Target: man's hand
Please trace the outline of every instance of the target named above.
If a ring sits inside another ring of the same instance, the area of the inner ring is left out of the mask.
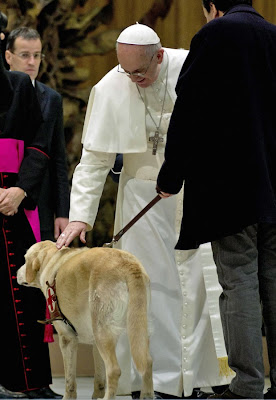
[[[79,221],[73,221],[69,223],[65,229],[61,234],[58,239],[56,243],[56,248],[60,249],[64,246],[69,246],[73,239],[79,235],[82,243],[86,243],[85,237],[87,226],[87,224],[83,222]]]
[[[173,196],[173,194],[169,194],[161,191],[157,193],[161,196],[159,197],[166,198]]]
[[[173,196],[173,194],[171,194],[161,191],[161,190],[157,185],[156,187],[156,191],[160,196],[162,198],[167,198]]]
[[[69,218],[59,217],[55,219],[54,226],[54,236],[56,240],[57,240],[59,236],[65,229],[69,222]]]
[[[18,208],[25,196],[24,191],[24,190],[18,187],[10,187],[12,188],[5,189],[1,189],[0,194],[0,212],[5,215],[7,216],[11,216],[15,215],[18,211]]]

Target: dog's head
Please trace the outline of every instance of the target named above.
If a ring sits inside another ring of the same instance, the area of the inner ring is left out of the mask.
[[[58,251],[54,242],[48,240],[36,243],[30,247],[27,251],[25,255],[25,264],[21,267],[19,269],[17,273],[17,280],[18,284],[28,286],[36,287],[41,289],[40,280],[41,266],[46,265],[49,259]]]

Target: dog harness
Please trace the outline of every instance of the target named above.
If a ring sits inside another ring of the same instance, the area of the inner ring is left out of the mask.
[[[48,281],[46,282],[47,286],[46,299],[47,306],[50,314],[50,318],[49,319],[41,320],[36,321],[42,324],[52,324],[53,321],[63,321],[66,325],[70,326],[73,331],[77,336],[77,331],[73,325],[66,317],[61,311],[59,305],[57,296],[56,291],[56,278],[55,278],[52,285],[50,285]]]

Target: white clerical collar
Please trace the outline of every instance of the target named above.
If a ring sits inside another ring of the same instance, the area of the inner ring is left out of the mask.
[[[32,83],[35,88],[35,80],[32,80]]]

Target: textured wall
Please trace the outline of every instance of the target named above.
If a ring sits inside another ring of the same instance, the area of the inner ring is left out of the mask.
[[[201,0],[173,0],[171,8],[164,20],[158,20],[155,29],[159,35],[164,46],[169,47],[182,47],[188,49],[192,38],[197,31],[202,27],[205,22],[202,10]],[[139,0],[114,0],[114,16],[109,28],[123,28],[140,20],[145,13],[150,9],[154,2],[154,0],[143,1]],[[103,56],[94,56],[88,57],[84,60],[80,60],[80,64],[90,62],[91,67],[89,85],[93,85],[113,67],[117,63],[115,51]],[[253,6],[269,21],[276,24],[276,0],[253,0]]]

